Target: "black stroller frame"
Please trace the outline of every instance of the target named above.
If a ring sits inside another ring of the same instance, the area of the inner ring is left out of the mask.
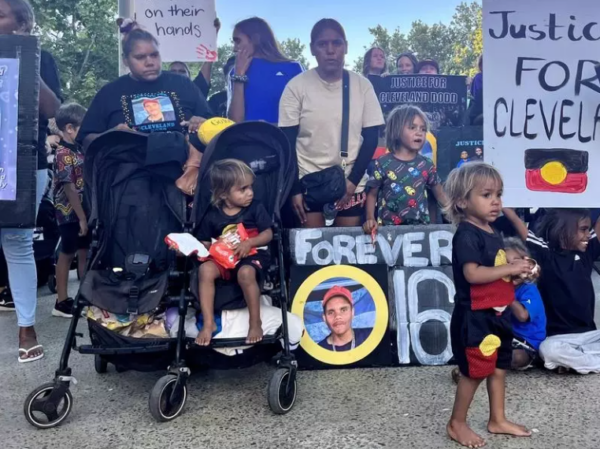
[[[169,272],[169,282],[177,282],[180,286],[179,295],[169,295],[160,302],[165,305],[178,307],[178,324],[177,339],[153,340],[152,344],[135,344],[124,347],[105,347],[101,345],[77,345],[77,337],[83,338],[83,334],[77,332],[77,326],[85,307],[93,304],[81,295],[81,287],[75,299],[75,309],[70,324],[58,367],[53,380],[38,387],[29,394],[24,403],[24,414],[29,423],[40,429],[56,427],[65,421],[73,408],[73,399],[70,389],[71,383],[76,384],[69,362],[72,351],[95,355],[95,370],[100,374],[106,373],[110,358],[123,355],[143,356],[149,354],[174,353],[166,374],[157,381],[149,396],[149,411],[158,422],[172,421],[183,412],[187,399],[187,381],[191,374],[189,365],[190,353],[195,351],[206,356],[214,349],[248,346],[243,338],[234,338],[213,340],[208,348],[198,348],[185,334],[185,321],[189,307],[196,299],[190,294],[192,262],[191,258],[185,258],[185,268],[181,271],[173,270]],[[274,336],[267,336],[250,350],[261,346],[276,345],[283,339],[283,349],[276,361],[277,367],[268,384],[268,404],[275,414],[285,414],[293,408],[297,392],[297,362],[291,351],[287,315],[289,302],[284,261],[283,232],[279,211],[282,205],[276,202],[274,208],[273,245],[277,255],[275,270],[270,270],[270,274],[278,277],[279,284],[270,293],[273,299],[277,298],[283,314],[282,327]],[[292,162],[286,137],[274,126],[260,122],[248,122],[233,126],[215,138],[205,152],[198,180],[199,185],[207,178],[209,165],[214,161],[220,139],[239,136],[249,132],[254,137],[266,135],[289,151],[282,151],[280,174],[286,172]],[[93,239],[88,260],[88,270],[92,266],[95,256],[100,250],[99,236],[104,224],[98,219],[93,224]],[[197,206],[202,202],[201,195],[207,191],[198,188],[191,220],[198,224],[207,210]],[[286,187],[281,187],[276,197],[286,199],[291,186],[288,182]],[[193,224],[188,221],[184,224],[183,232],[192,233]],[[187,207],[182,196],[182,211]],[[116,364],[117,372],[123,368]],[[175,261],[176,255],[172,252],[171,256]]]

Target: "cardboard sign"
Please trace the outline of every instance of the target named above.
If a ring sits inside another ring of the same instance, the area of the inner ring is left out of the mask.
[[[36,180],[38,137],[40,57],[40,50],[38,38],[30,36],[0,36],[0,228],[31,228],[35,227],[36,205]]]
[[[442,126],[460,126],[463,120],[467,104],[467,92],[466,77],[462,76],[430,75],[393,75],[385,77],[370,77],[385,116],[397,106],[407,104],[413,104],[419,106],[427,115],[431,123],[432,130],[436,130]]]
[[[134,0],[135,19],[138,23],[156,37],[160,44],[161,55],[163,62],[171,62],[176,61],[191,62],[202,61],[213,62],[217,60],[217,35],[214,23],[216,17],[215,0],[179,0],[175,2],[171,0]]]
[[[289,233],[289,243],[292,266],[291,271],[292,312],[304,317],[306,332],[301,344],[301,367],[334,367],[379,366],[406,364],[437,365],[448,363],[452,357],[449,328],[455,293],[451,268],[453,230],[451,226],[431,225],[427,226],[404,226],[380,228],[375,242],[359,228],[292,229]],[[327,311],[323,303],[326,292],[337,285],[351,289],[355,302],[353,329],[373,329],[366,338],[363,331],[358,331],[358,341],[364,342],[363,349],[345,354],[339,351],[334,356],[325,339],[331,339],[332,327],[327,321]],[[389,319],[383,316],[383,311],[389,312]],[[385,326],[385,334],[379,333]]]
[[[472,126],[458,128],[450,127],[444,127],[439,130],[437,134],[438,149],[437,156],[437,164],[438,174],[444,182],[452,170],[461,166],[465,163],[484,159],[483,127]]]
[[[389,312],[387,298],[387,268],[383,266],[355,267],[342,265],[325,267],[297,266],[292,267],[291,276],[291,289],[294,298],[291,311],[296,315],[302,317],[305,329],[300,348],[296,353],[300,365],[304,368],[315,368],[389,366],[393,364],[390,336],[388,330]],[[337,294],[325,301],[331,291],[346,292]]]
[[[600,207],[600,173],[594,174],[593,170],[600,170],[600,150],[598,129],[600,124],[600,84],[594,68],[600,59],[598,52],[599,27],[596,18],[600,13],[600,3],[595,0],[545,0],[542,8],[540,2],[515,0],[484,0],[483,32],[485,53],[493,56],[485,59],[484,102],[484,119],[486,150],[486,159],[500,170],[504,179],[504,205],[515,207]]]

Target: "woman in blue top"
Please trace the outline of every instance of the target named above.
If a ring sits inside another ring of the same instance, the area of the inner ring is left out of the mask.
[[[240,22],[235,26],[233,34],[234,50],[236,54],[236,63],[230,77],[228,118],[236,122],[259,120],[277,124],[279,116],[279,102],[285,87],[289,81],[304,70],[301,64],[284,56],[268,23],[261,18],[255,17]]]

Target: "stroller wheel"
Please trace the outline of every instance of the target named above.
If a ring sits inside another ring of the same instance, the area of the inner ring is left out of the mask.
[[[52,274],[48,276],[48,280],[47,285],[49,289],[52,294],[56,294],[57,292],[57,285],[56,278],[54,274]]]
[[[177,418],[182,412],[186,403],[187,397],[187,385],[177,386],[178,377],[174,375],[167,375],[160,378],[155,385],[150,394],[149,403],[150,414],[159,422],[166,422]]]
[[[292,408],[294,406],[297,394],[297,384],[295,376],[289,369],[279,368],[271,378],[268,385],[268,399],[269,405],[273,413],[282,415],[288,413]]]
[[[63,422],[71,412],[73,404],[73,398],[71,393],[67,386],[58,385],[54,382],[50,382],[40,386],[30,393],[26,399],[24,405],[24,413],[27,420],[31,425],[41,429],[47,429],[57,426]]]
[[[107,372],[108,366],[108,362],[99,355],[97,353],[94,358],[95,368],[96,372],[99,374],[104,374]]]

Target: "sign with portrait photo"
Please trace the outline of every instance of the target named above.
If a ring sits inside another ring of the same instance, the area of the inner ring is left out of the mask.
[[[166,62],[180,61],[187,62],[213,62],[218,59],[217,48],[217,33],[214,24],[216,16],[215,0],[179,0],[175,2],[167,0],[134,0],[135,20],[144,28],[153,34],[160,43],[162,60]]]
[[[31,36],[8,35],[0,37],[0,228],[35,228],[36,206],[36,181],[38,136],[40,57],[40,50],[38,38]]]
[[[437,167],[440,178],[445,181],[452,170],[461,166],[465,163],[475,161],[484,161],[484,153],[483,128],[478,126],[468,126],[459,128],[451,127],[444,127],[439,130],[437,134],[438,151],[437,154]]]
[[[499,169],[504,179],[504,202],[509,207],[600,207],[600,173],[594,174],[594,170],[600,170],[600,84],[595,69],[599,62],[598,41],[600,34],[597,17],[600,13],[600,2],[593,0],[547,0],[542,2],[514,0],[484,0],[483,31],[485,53],[493,56],[485,60],[484,105],[485,160]]]
[[[300,366],[309,368],[369,366],[390,366],[392,359],[388,329],[389,311],[385,291],[387,283],[387,270],[385,266],[361,268],[346,266],[331,266],[318,269],[303,267],[292,267],[292,288],[293,294],[292,313],[303,318],[305,330],[297,356]],[[301,284],[297,284],[298,279],[305,279]]]

